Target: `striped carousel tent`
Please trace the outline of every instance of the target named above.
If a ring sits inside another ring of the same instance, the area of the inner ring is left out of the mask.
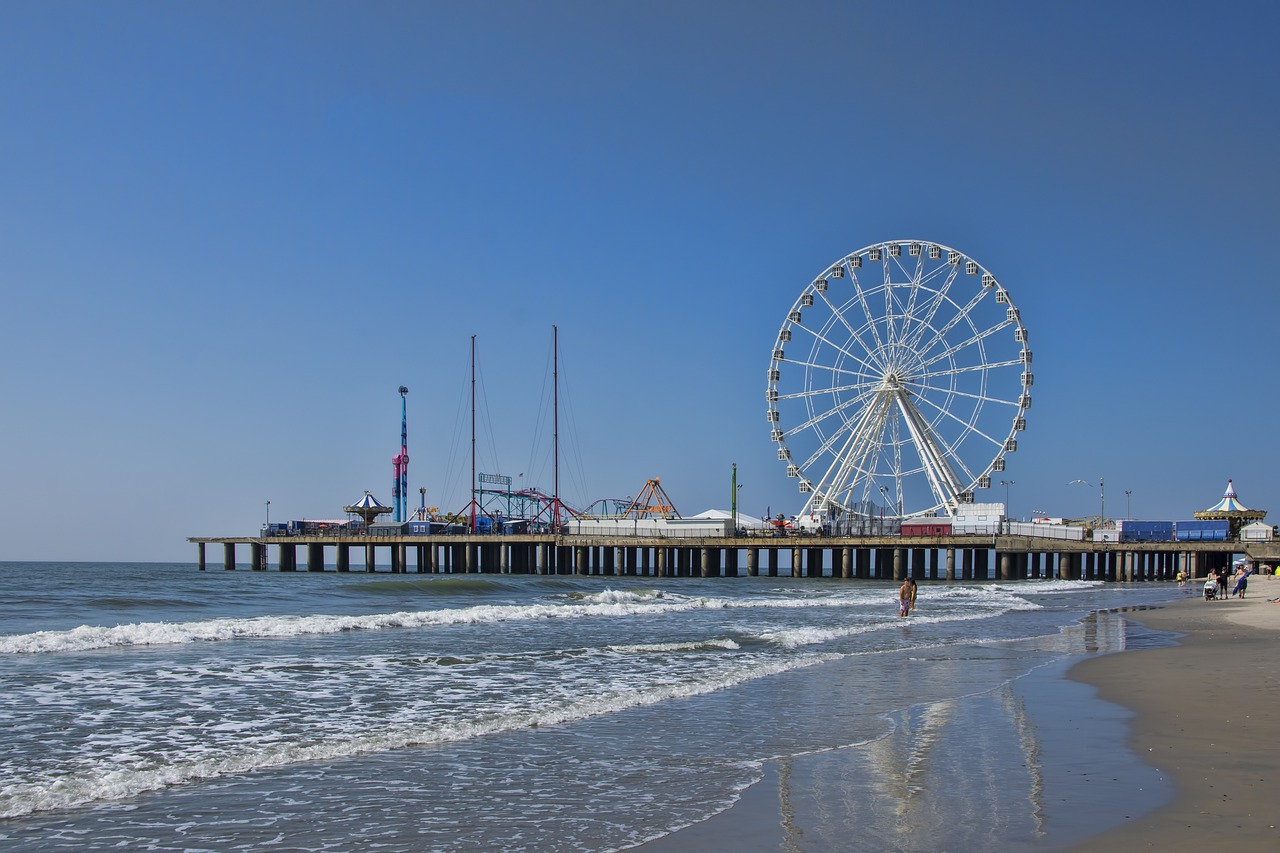
[[[379,515],[392,512],[392,508],[382,504],[366,490],[363,497],[354,504],[343,507],[344,512],[353,513],[364,519],[366,525],[372,524]]]
[[[1228,480],[1227,488],[1221,500],[1209,509],[1193,513],[1196,519],[1207,520],[1228,520],[1230,524],[1230,531],[1233,538],[1239,535],[1241,527],[1248,523],[1263,520],[1268,513],[1264,510],[1251,510],[1244,506],[1239,500],[1231,480]]]

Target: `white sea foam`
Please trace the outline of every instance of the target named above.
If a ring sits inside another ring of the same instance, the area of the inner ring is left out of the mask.
[[[635,597],[634,593],[618,593],[616,599],[563,604],[498,605],[350,616],[324,615],[224,618],[180,623],[158,622],[135,623],[113,626],[84,626],[62,631],[45,631],[0,637],[0,654],[46,653],[245,639],[291,638],[306,635],[334,634],[349,631],[376,630],[506,622],[525,620],[657,615],[694,610],[824,607],[842,607],[880,599],[837,596],[819,599],[763,598],[728,599],[712,597],[686,598],[660,594]]]
[[[72,775],[8,784],[0,788],[0,820],[39,812],[70,808],[93,802],[124,799],[171,786],[312,761],[326,761],[417,746],[455,742],[511,730],[572,723],[579,720],[723,690],[745,682],[835,659],[837,655],[812,654],[745,663],[690,679],[678,679],[645,687],[606,690],[558,704],[550,698],[542,708],[515,710],[430,726],[414,721],[392,723],[377,731],[348,732],[322,739],[301,740],[248,749],[232,750],[145,766],[119,767],[112,758]]]
[[[907,628],[914,625],[970,621],[991,618],[992,612],[962,612],[936,615],[914,615],[905,620],[897,616],[887,617],[882,622],[866,623],[830,628],[804,627],[765,632],[759,636],[763,640],[789,648],[823,643],[846,637],[898,628]]]

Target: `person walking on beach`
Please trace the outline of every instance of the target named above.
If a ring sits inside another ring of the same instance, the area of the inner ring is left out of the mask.
[[[1215,573],[1218,589],[1218,598],[1221,600],[1226,600],[1228,596],[1228,587],[1227,574],[1225,569],[1219,568]]]
[[[1243,599],[1247,588],[1247,581],[1250,571],[1242,568],[1241,572],[1237,579],[1233,592],[1238,598]]]

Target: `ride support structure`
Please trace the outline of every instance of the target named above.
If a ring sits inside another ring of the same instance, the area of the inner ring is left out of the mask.
[[[407,476],[409,457],[407,450],[407,412],[406,399],[408,388],[402,385],[398,389],[402,402],[401,448],[399,452],[393,459],[394,480],[393,485],[393,498],[394,522],[408,521],[408,476]]]

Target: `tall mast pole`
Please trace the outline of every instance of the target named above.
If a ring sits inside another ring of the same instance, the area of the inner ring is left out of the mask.
[[[475,493],[476,481],[476,453],[475,430],[475,342],[476,336],[472,334],[471,339],[471,472],[470,531],[473,535],[476,531],[476,515],[475,511],[476,503]]]
[[[553,508],[553,523],[556,535],[560,533],[559,463],[558,422],[558,327],[553,325],[553,434],[554,456],[554,485]]]

